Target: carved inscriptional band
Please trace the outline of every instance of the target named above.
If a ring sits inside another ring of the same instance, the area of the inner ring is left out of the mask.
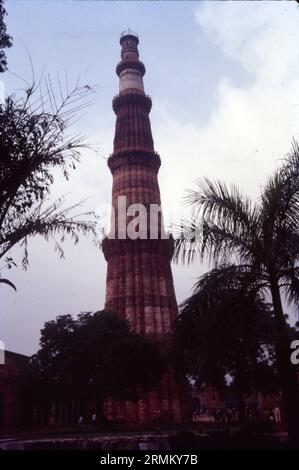
[[[174,250],[174,244],[173,237],[170,235],[168,239],[161,239],[153,240],[149,239],[145,240],[139,239],[134,240],[126,239],[110,239],[107,237],[104,238],[102,242],[102,250],[107,262],[113,256],[120,256],[130,252],[131,253],[151,253],[158,254],[165,257],[170,260],[172,258]]]
[[[145,150],[136,148],[136,149],[120,151],[113,154],[108,158],[108,165],[112,174],[114,174],[115,170],[122,166],[134,165],[142,163],[143,165],[148,166],[155,169],[157,173],[161,164],[161,160],[159,154],[155,152]]]
[[[136,104],[137,105],[141,105],[146,112],[150,113],[152,105],[152,101],[150,97],[147,95],[136,92],[132,92],[130,93],[126,93],[119,95],[115,96],[112,103],[113,110],[117,115],[121,108],[132,105]]]
[[[142,77],[143,77],[146,71],[144,64],[141,61],[137,60],[139,61],[122,61],[117,64],[116,68],[116,72],[119,77],[121,73],[122,72],[126,69],[135,69],[139,71]]]

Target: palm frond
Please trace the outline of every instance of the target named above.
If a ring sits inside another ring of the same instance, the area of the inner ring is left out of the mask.
[[[60,257],[63,257],[63,250],[61,244],[64,240],[65,236],[69,236],[76,245],[78,243],[80,234],[85,235],[91,234],[94,238],[94,242],[98,244],[99,242],[98,238],[100,230],[97,216],[93,211],[74,214],[72,212],[82,206],[83,201],[66,208],[63,207],[65,198],[61,197],[56,201],[45,208],[43,203],[39,204],[28,214],[21,215],[18,219],[14,219],[13,223],[9,222],[7,231],[5,225],[0,234],[0,258],[4,256],[12,247],[19,243],[24,247],[23,267],[26,268],[28,264],[28,257],[27,244],[28,238],[32,237],[36,235],[41,235],[47,242],[51,237],[55,242],[55,251],[57,251]],[[59,241],[55,238],[59,236]]]
[[[281,287],[285,295],[285,298],[289,304],[293,304],[298,305],[299,303],[299,267],[295,267],[283,271],[282,273],[283,275],[281,279]]]
[[[188,205],[192,205],[193,215],[200,215],[203,220],[208,220],[213,221],[216,225],[226,219],[227,227],[236,232],[241,235],[245,231],[252,230],[255,234],[256,226],[255,224],[258,217],[258,208],[252,205],[250,199],[243,195],[237,186],[233,185],[229,187],[223,182],[218,180],[214,181],[207,178],[196,179],[197,190],[187,190],[185,199]]]
[[[187,190],[186,203],[192,206],[192,220],[185,220],[177,227],[175,239],[175,250],[174,259],[189,263],[193,261],[198,254],[202,260],[207,252],[210,262],[220,263],[225,262],[233,255],[252,260],[256,259],[259,252],[261,252],[259,214],[258,206],[252,206],[249,199],[243,196],[235,185],[229,189],[223,182],[218,181],[214,182],[206,178],[197,180],[197,190]]]
[[[224,296],[232,293],[237,292],[241,295],[250,292],[263,294],[263,290],[267,287],[266,281],[263,277],[263,273],[259,271],[258,272],[250,265],[243,265],[223,264],[211,270],[200,277],[193,287],[193,293],[195,294],[200,293],[202,298],[205,298],[207,306],[215,305],[216,302],[221,302]]]
[[[7,279],[3,278],[0,278],[0,283],[3,283],[8,285],[14,289],[16,292],[17,290],[15,286],[12,282]]]
[[[282,165],[267,182],[262,194],[262,212],[265,223],[272,226],[273,232],[278,232],[282,228],[298,231],[299,196],[299,144],[294,140],[292,144],[291,152],[287,156]]]
[[[174,247],[173,260],[177,263],[180,259],[184,265],[184,263],[189,264],[195,260],[196,256],[200,255],[202,243],[202,227],[200,222],[198,223],[193,219],[189,220],[185,218],[181,220],[181,223],[177,225],[173,224],[172,228],[172,232],[174,240]]]
[[[268,325],[264,324],[267,317],[266,313],[267,307],[263,297],[264,283],[256,280],[256,274],[249,265],[239,266],[223,265],[214,269],[200,277],[194,287],[193,294],[180,305],[176,331],[178,338],[178,348],[182,348],[185,352],[185,358],[193,375],[198,377],[213,378],[218,377],[220,363],[228,372],[233,370],[233,356],[239,351],[246,354],[255,349],[254,357],[262,352],[262,342],[261,338],[265,339],[264,330],[268,331]],[[213,373],[208,372],[212,367]]]

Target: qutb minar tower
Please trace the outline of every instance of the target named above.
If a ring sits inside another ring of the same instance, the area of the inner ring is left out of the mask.
[[[113,176],[112,201],[115,224],[113,237],[108,235],[103,242],[103,251],[107,264],[107,279],[105,309],[119,314],[127,319],[132,331],[162,343],[166,343],[172,329],[177,312],[177,306],[170,263],[173,251],[173,239],[165,235],[161,213],[154,221],[150,217],[150,208],[152,204],[160,206],[160,194],[157,176],[160,165],[160,156],[155,152],[149,117],[152,103],[150,97],[144,93],[143,77],[145,73],[145,66],[139,59],[138,46],[138,36],[130,30],[122,34],[120,39],[121,49],[121,60],[115,69],[119,79],[119,93],[113,100],[113,109],[116,115],[116,121],[113,153],[108,160],[108,165]],[[145,394],[138,403],[107,401],[105,407],[107,417],[111,419],[125,420],[129,423],[144,424],[151,423],[158,414],[167,422],[183,422],[189,420],[189,401],[185,396],[185,387],[177,385],[173,373],[169,370],[156,390]],[[142,204],[146,209],[146,229],[138,237],[128,237],[126,230],[135,213],[133,204]],[[130,205],[129,214],[125,214]]]

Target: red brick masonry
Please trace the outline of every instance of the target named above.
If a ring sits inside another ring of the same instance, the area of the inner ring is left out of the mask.
[[[173,251],[173,238],[162,239],[163,223],[160,216],[158,226],[158,239],[121,239],[117,222],[114,240],[106,236],[103,242],[103,251],[108,264],[107,271],[106,299],[105,308],[109,311],[115,312],[127,318],[132,330],[163,343],[167,342],[177,314],[177,306],[170,263]],[[112,204],[117,221],[119,196],[126,196],[126,207],[135,203],[143,204],[148,210],[151,204],[161,204],[160,193],[157,176],[160,165],[160,158],[154,149],[149,114],[152,105],[151,100],[143,91],[143,78],[145,67],[139,60],[138,47],[138,38],[131,32],[121,37],[120,43],[122,47],[121,60],[116,69],[120,79],[120,94],[113,99],[113,109],[117,117],[115,130],[114,151],[107,163],[113,176]],[[169,371],[164,377],[159,387],[155,391],[145,394],[139,403],[107,401],[105,408],[106,414],[110,419],[123,420],[133,424],[145,424],[160,420],[164,422],[185,422],[191,420],[190,403],[186,385],[176,383],[173,373]],[[121,230],[126,230],[128,224],[134,217],[126,216],[122,221]]]

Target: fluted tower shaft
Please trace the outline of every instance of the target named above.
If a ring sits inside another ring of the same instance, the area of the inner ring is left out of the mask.
[[[108,263],[106,299],[105,308],[125,316],[135,332],[147,335],[161,336],[170,332],[177,310],[170,261],[172,254],[172,238],[161,238],[166,236],[162,223],[160,194],[157,176],[160,165],[160,157],[154,150],[149,114],[151,109],[151,99],[144,93],[143,77],[145,73],[145,67],[139,59],[137,35],[127,34],[121,38],[121,59],[116,68],[116,72],[119,77],[119,94],[113,100],[113,109],[116,115],[114,150],[108,161],[109,167],[113,176],[112,203],[115,226],[114,238],[105,238],[103,245],[104,254]],[[133,240],[128,236],[126,230],[134,215],[121,216],[119,208],[120,197],[125,197],[125,213],[132,204],[142,204],[147,212],[146,238],[137,238]],[[157,219],[150,217],[150,205],[159,207]],[[156,238],[151,237],[150,228],[157,221]]]
[[[116,72],[119,77],[119,93],[113,100],[113,109],[116,115],[116,121],[113,153],[108,160],[108,165],[113,176],[112,199],[112,229],[103,242],[103,252],[108,264],[107,273],[105,309],[119,314],[128,320],[131,330],[165,344],[172,329],[177,312],[177,306],[170,263],[173,251],[173,239],[165,234],[161,212],[161,202],[157,175],[160,167],[160,156],[155,152],[149,116],[152,104],[150,97],[145,94],[143,80],[145,66],[139,59],[137,35],[129,32],[121,35],[121,59],[116,68]],[[173,375],[169,372],[164,377],[157,391],[146,394],[137,404],[108,402],[106,408],[108,416],[115,419],[124,419],[133,423],[149,423],[157,413],[168,414],[174,422],[186,421],[187,410]],[[140,204],[146,211],[145,216],[138,225],[134,225],[138,230],[129,233],[130,224],[134,223]],[[153,217],[151,210],[154,207],[156,211]]]

